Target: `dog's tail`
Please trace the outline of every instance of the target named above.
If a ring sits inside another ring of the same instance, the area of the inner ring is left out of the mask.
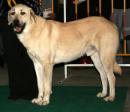
[[[120,75],[122,75],[122,70],[120,66],[115,62],[114,67],[114,72]]]

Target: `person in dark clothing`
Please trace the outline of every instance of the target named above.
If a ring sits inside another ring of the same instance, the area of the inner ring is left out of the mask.
[[[111,16],[111,0],[102,0],[102,16],[108,19],[109,20]]]
[[[17,100],[18,99],[25,99],[30,100],[37,96],[38,91],[37,86],[36,76],[33,64],[28,55],[27,54],[26,50],[22,45],[17,38],[15,34],[8,25],[7,22],[8,24],[6,17],[7,19],[7,15],[2,15],[0,18],[0,35],[2,36],[3,44],[5,52],[7,66],[8,70],[9,88],[9,99]],[[5,11],[4,14],[7,14]]]
[[[4,51],[2,38],[1,33],[0,35],[0,67],[4,68]]]

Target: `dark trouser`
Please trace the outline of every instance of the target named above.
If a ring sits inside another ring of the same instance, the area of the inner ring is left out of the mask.
[[[2,55],[0,55],[0,67],[4,68],[4,59]]]
[[[0,20],[0,32],[3,38],[3,43],[5,51],[7,64],[8,69],[9,85],[9,98],[15,100],[20,98],[21,99],[27,99],[29,100],[37,96],[37,84],[36,77],[33,64],[29,57],[28,56],[26,50],[18,40],[15,34],[16,33],[13,33],[6,23],[8,23],[4,21],[6,20]]]

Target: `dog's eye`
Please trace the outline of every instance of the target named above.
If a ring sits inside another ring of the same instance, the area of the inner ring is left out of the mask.
[[[19,13],[22,15],[23,15],[27,14],[24,12]]]
[[[15,12],[12,12],[9,14],[14,15],[15,15]]]

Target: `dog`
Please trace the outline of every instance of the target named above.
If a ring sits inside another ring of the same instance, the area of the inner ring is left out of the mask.
[[[118,65],[115,58],[118,49],[119,43],[119,37],[117,27],[113,23],[102,17],[95,16],[82,19],[70,22],[64,23],[59,22],[51,20],[46,20],[39,16],[37,16],[31,8],[27,6],[22,4],[18,4],[10,9],[8,13],[8,24],[12,26],[17,35],[18,38],[22,44],[26,47],[28,54],[33,61],[37,77],[38,93],[38,97],[33,99],[32,98],[32,103],[35,103],[39,105],[45,105],[49,104],[50,100],[51,91],[52,85],[52,77],[53,67],[55,64],[63,62],[66,63],[79,58],[84,55],[90,56],[96,68],[100,75],[102,84],[102,91],[97,94],[97,97],[101,97],[106,101],[113,101],[115,98],[115,85],[116,79],[113,72],[121,74],[121,69]],[[109,85],[109,94],[107,89]]]

